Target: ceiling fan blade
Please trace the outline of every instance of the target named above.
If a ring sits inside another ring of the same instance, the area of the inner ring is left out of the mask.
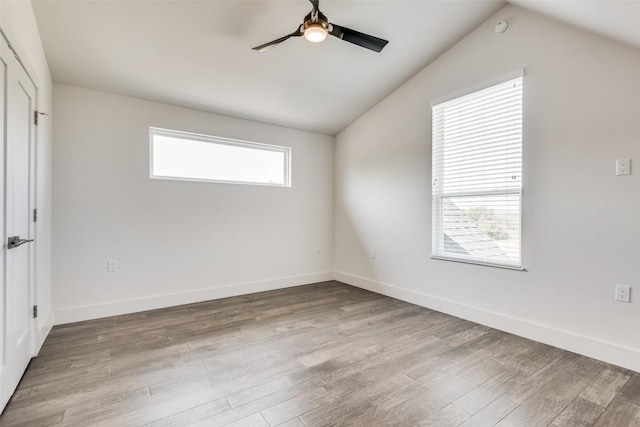
[[[332,23],[333,29],[330,34],[343,40],[351,43],[371,50],[379,53],[388,43],[388,41],[374,36],[369,35],[344,27]]]
[[[312,4],[313,5],[313,9],[312,12],[319,11],[319,0],[309,0]]]
[[[302,35],[302,33],[299,29],[294,32],[285,36],[269,42],[252,48],[252,50],[256,50],[262,53],[275,46],[276,46],[292,37],[298,37]]]

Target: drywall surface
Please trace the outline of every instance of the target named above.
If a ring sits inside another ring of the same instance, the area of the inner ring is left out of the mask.
[[[54,250],[53,299],[56,324],[325,280],[332,278],[333,178],[334,138],[329,136],[268,125],[154,102],[62,85],[54,85]],[[149,126],[292,147],[292,188],[149,179]],[[106,272],[109,259],[116,259],[118,272]]]
[[[640,335],[634,329],[640,314],[640,169],[629,176],[615,176],[615,159],[630,158],[640,165],[640,51],[513,6],[507,6],[336,137],[335,266],[337,279],[618,364],[640,370]],[[492,82],[519,69],[524,69],[523,146],[523,223],[522,256],[524,272],[431,259],[431,101]],[[631,285],[635,292],[629,305],[613,301],[615,283]],[[493,27],[500,19],[509,19],[512,27],[501,37],[494,36]],[[372,247],[376,252],[376,259],[369,258]]]
[[[49,114],[49,116],[42,116],[37,128],[36,143],[36,207],[39,213],[39,219],[35,228],[35,290],[34,303],[38,305],[39,316],[36,320],[37,324],[36,351],[40,348],[52,326],[51,289],[52,211],[51,207],[52,185],[52,130],[51,121],[52,99],[52,82],[32,6],[30,0],[0,0],[0,26],[17,52],[27,71],[37,87],[38,109]]]

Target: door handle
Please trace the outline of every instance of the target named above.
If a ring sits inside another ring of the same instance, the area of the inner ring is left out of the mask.
[[[34,241],[34,239],[20,239],[20,236],[14,236],[8,238],[7,248],[10,249],[18,247],[22,245],[23,244]]]

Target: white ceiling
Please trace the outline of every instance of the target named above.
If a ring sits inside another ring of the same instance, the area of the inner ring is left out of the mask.
[[[640,48],[640,0],[575,0],[571,1],[565,0],[509,0],[509,2],[544,14],[605,36],[629,45]]]
[[[250,48],[293,32],[312,7],[306,0],[284,1],[111,1],[33,0],[34,8],[54,82],[151,99],[244,118],[335,135],[503,6],[502,0],[482,1],[366,1],[322,0],[319,6],[331,22],[391,41],[380,54],[331,37],[322,44],[312,44],[301,38],[292,39],[262,54]]]
[[[312,44],[301,38],[291,39],[265,53],[255,52],[250,48],[295,31],[312,6],[305,0],[216,1],[164,0],[32,0],[54,82],[134,96],[270,123],[335,135],[507,3],[502,0],[379,0],[373,1],[321,0],[320,6],[331,22],[391,41],[380,54],[331,37],[324,43]],[[516,0],[511,2],[591,29],[630,44],[640,46],[638,11],[640,2],[620,1],[560,1]]]

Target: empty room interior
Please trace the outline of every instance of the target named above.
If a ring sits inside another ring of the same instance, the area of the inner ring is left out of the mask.
[[[640,427],[640,193],[640,79],[640,2],[631,0],[0,0],[0,126],[3,146],[0,161],[2,240],[0,327],[0,426],[231,426],[235,427],[398,426],[474,427],[585,426]]]

